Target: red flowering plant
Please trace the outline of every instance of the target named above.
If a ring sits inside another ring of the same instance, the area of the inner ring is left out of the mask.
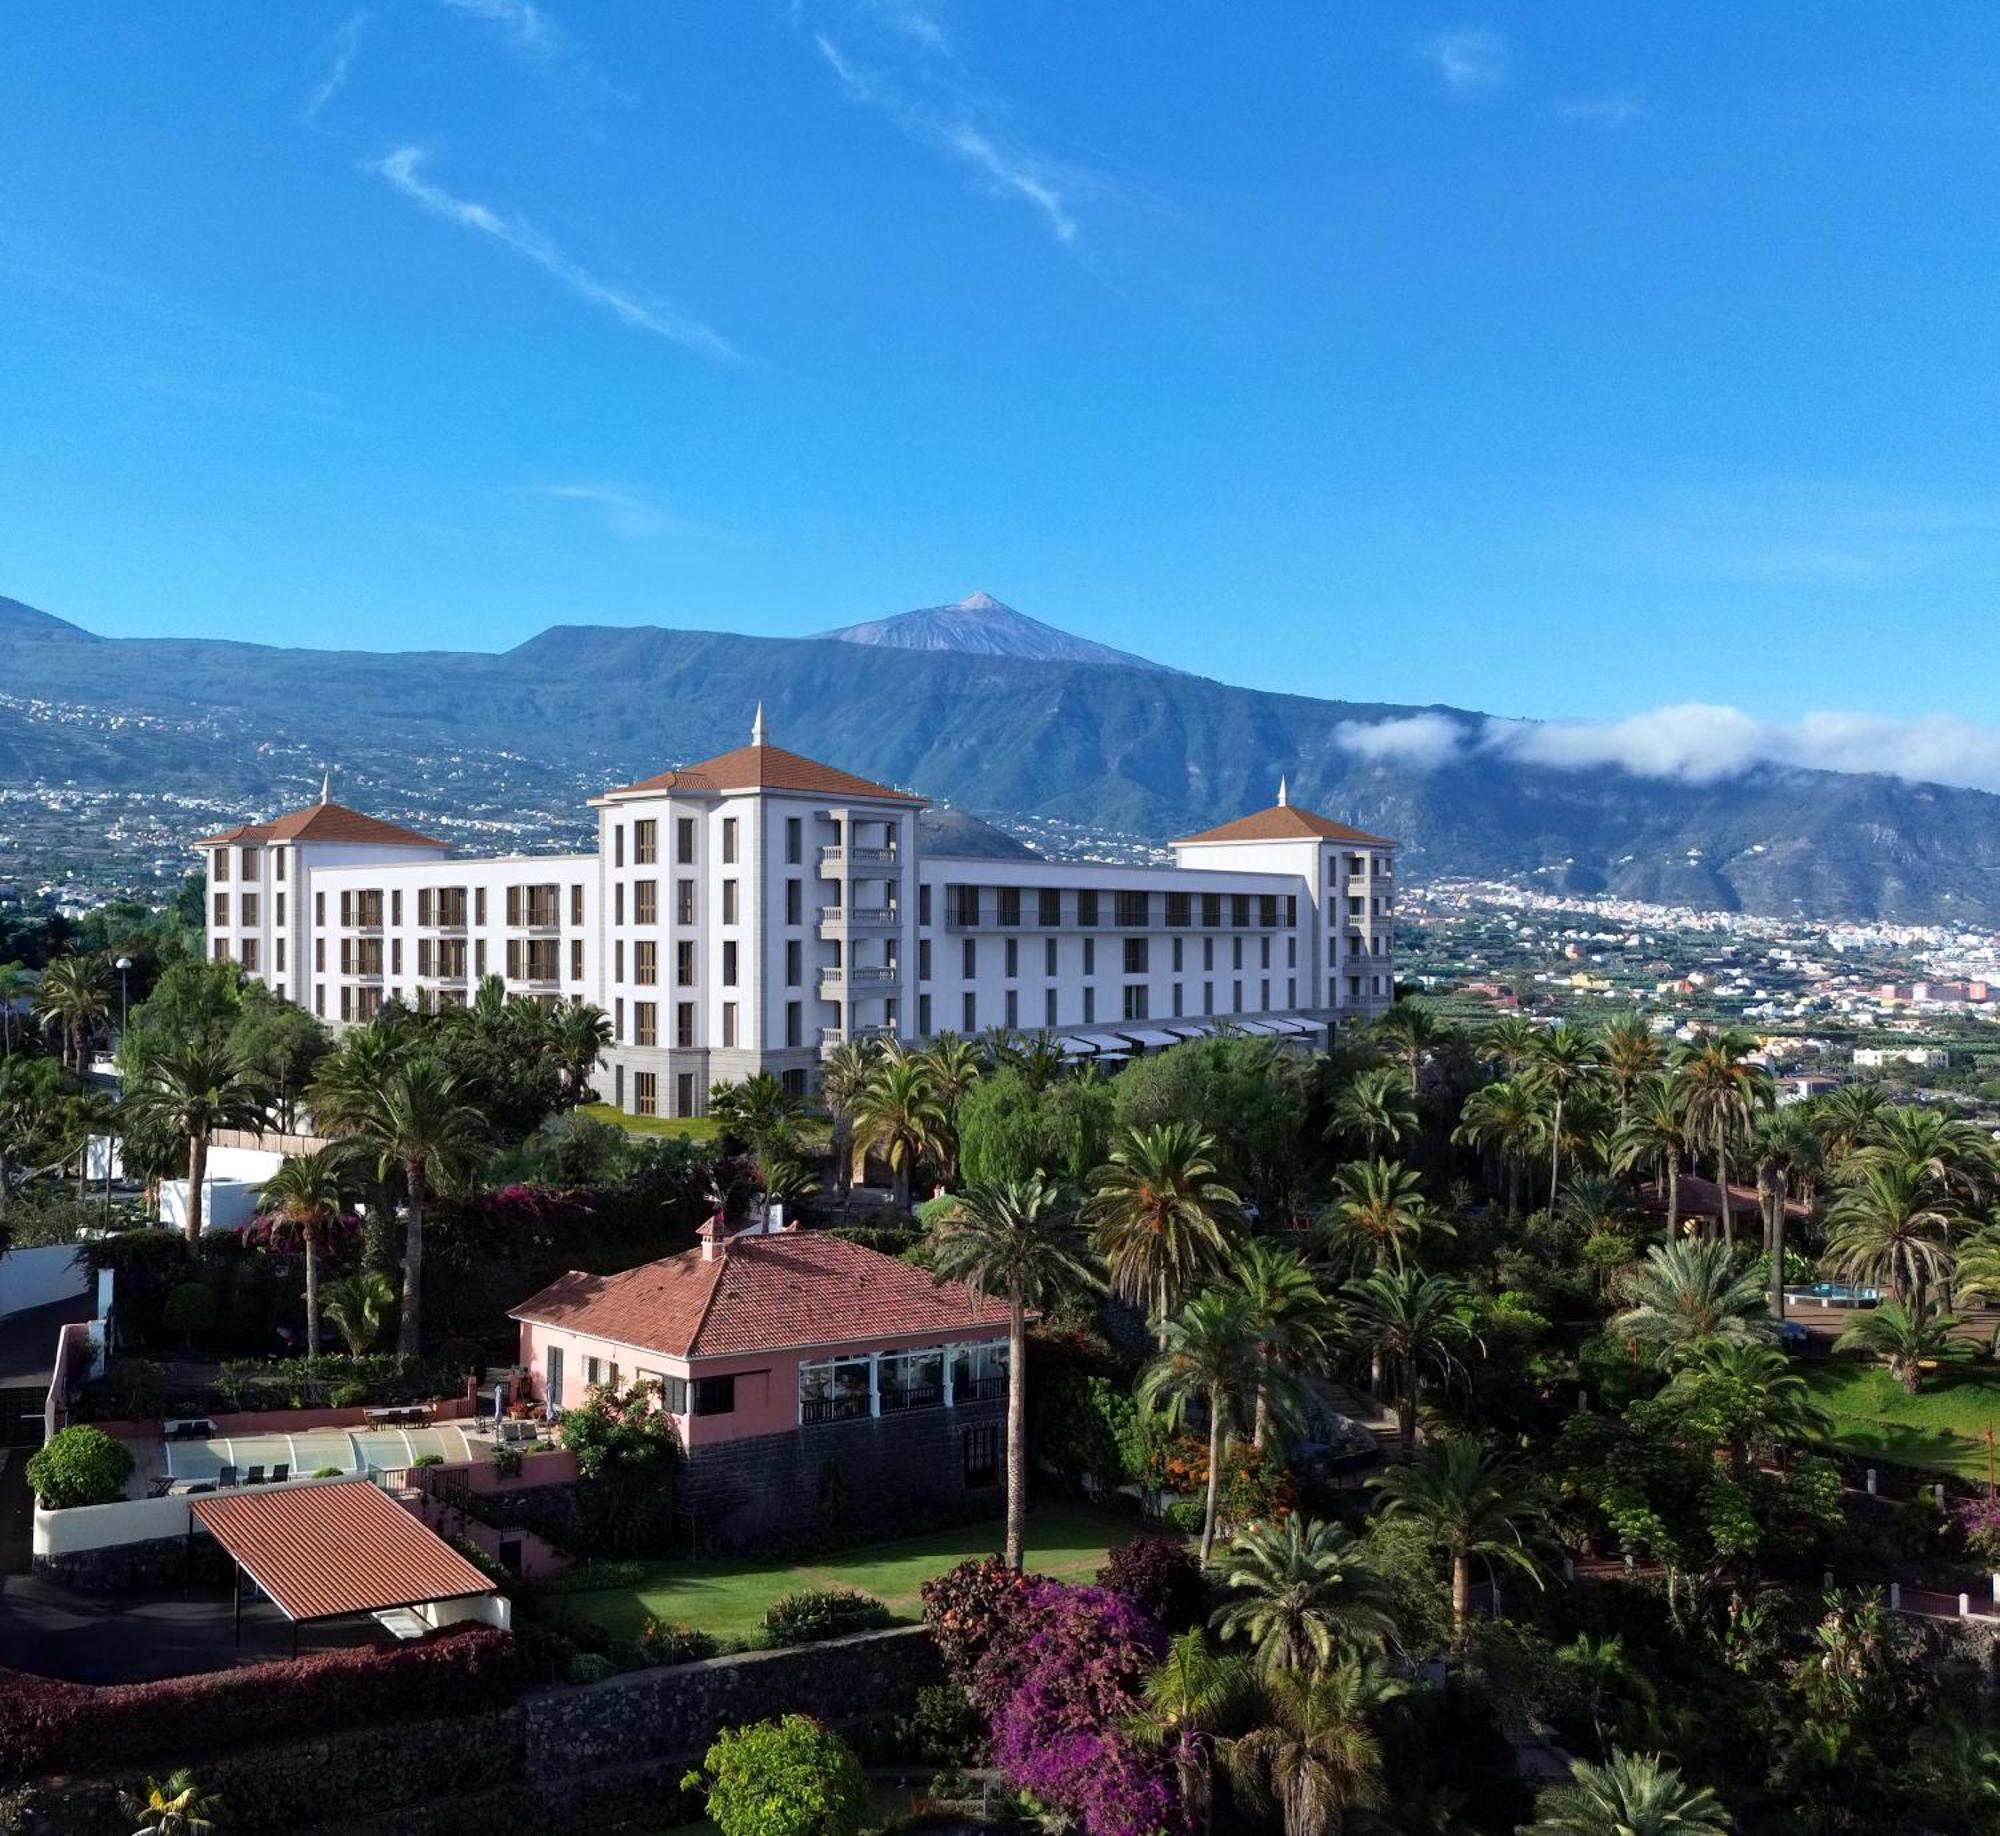
[[[257,1215],[242,1231],[245,1245],[281,1255],[303,1255],[303,1227],[296,1221],[276,1213]],[[323,1268],[344,1265],[359,1244],[363,1221],[354,1213],[344,1213],[317,1226],[315,1249]]]
[[[1042,1577],[1017,1573],[997,1557],[967,1561],[921,1585],[922,1614],[949,1674],[964,1687],[971,1688],[980,1662],[995,1645],[1008,1639],[1027,1607],[1032,1589],[1046,1585]]]
[[[1968,1553],[1988,1563],[2000,1563],[2000,1498],[1982,1496],[1956,1501],[1952,1508],[1953,1518],[1964,1540]]]

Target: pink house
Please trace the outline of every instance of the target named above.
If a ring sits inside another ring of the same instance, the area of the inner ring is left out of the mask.
[[[1001,1484],[1008,1352],[1006,1307],[881,1254],[822,1233],[785,1230],[724,1235],[710,1227],[694,1250],[612,1275],[570,1272],[511,1312],[520,1329],[520,1362],[552,1412],[579,1402],[591,1385],[657,1384],[688,1456],[685,1497],[705,1533],[735,1542],[812,1522],[845,1501],[876,1515],[898,1503],[941,1503]]]

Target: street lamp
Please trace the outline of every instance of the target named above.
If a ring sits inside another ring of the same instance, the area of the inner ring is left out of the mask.
[[[120,1026],[120,1037],[121,1043],[126,1026],[128,997],[128,979],[132,961],[129,957],[121,955],[116,961],[115,965],[120,975],[121,993]]]
[[[104,1144],[105,1159],[103,1215],[105,1226],[109,1226],[114,1163],[117,1146],[117,1138],[111,1127],[107,1126]],[[121,1049],[127,1020],[129,977],[132,962],[129,956],[120,955],[115,965],[119,973],[121,994],[119,1040]]]

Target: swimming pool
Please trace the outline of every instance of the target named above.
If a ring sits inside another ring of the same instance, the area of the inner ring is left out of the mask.
[[[1871,1307],[1879,1305],[1887,1296],[1884,1290],[1871,1287],[1857,1287],[1840,1283],[1823,1282],[1800,1287],[1787,1287],[1786,1299],[1817,1303],[1832,1307]]]
[[[286,1466],[288,1478],[308,1477],[328,1468],[358,1474],[410,1468],[427,1455],[456,1463],[489,1457],[481,1445],[472,1441],[455,1422],[408,1428],[374,1427],[363,1429],[320,1428],[291,1433],[266,1433],[159,1442],[162,1471],[169,1479],[215,1482],[225,1467],[233,1467],[239,1483],[257,1468],[266,1481],[278,1465]]]

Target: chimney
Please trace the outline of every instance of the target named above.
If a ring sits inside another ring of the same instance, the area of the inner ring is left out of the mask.
[[[715,1261],[726,1254],[728,1231],[723,1211],[718,1207],[698,1230],[702,1261],[707,1262]]]

